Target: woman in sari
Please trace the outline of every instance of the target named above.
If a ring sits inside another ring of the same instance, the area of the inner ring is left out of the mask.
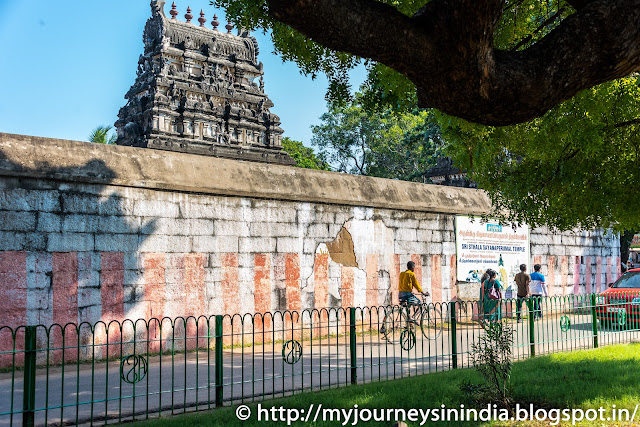
[[[481,283],[480,292],[480,301],[483,315],[482,318],[485,321],[492,322],[500,320],[502,318],[501,313],[501,299],[491,299],[490,294],[492,289],[495,289],[494,296],[496,293],[501,296],[502,286],[496,278],[497,273],[493,270],[488,270],[487,272],[488,278]]]

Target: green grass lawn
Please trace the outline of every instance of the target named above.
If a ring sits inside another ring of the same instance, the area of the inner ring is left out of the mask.
[[[523,405],[534,404],[536,408],[556,409],[575,408],[588,409],[602,407],[610,408],[615,404],[617,408],[628,408],[631,414],[640,400],[640,343],[605,347],[598,349],[555,354],[515,363],[512,373],[512,385],[515,401]],[[469,406],[459,388],[460,383],[465,380],[480,382],[480,376],[472,369],[462,369],[390,381],[365,384],[318,392],[309,392],[285,398],[261,402],[263,408],[280,407],[301,409],[320,404],[325,408],[352,408],[357,404],[360,410],[364,408],[438,408],[444,404],[448,408],[460,408],[461,403]],[[257,420],[256,413],[258,403],[249,405],[253,415],[246,421],[239,421],[235,415],[237,406],[210,411],[169,417],[136,424],[144,427],[161,426],[260,426],[276,424]],[[335,421],[312,423],[294,422],[296,426],[328,426],[341,425]],[[479,421],[442,423],[437,425],[485,425]],[[369,421],[358,425],[377,426],[389,426],[393,423]],[[608,422],[589,422],[580,425],[633,425]],[[533,423],[529,422],[520,425],[550,425],[548,421]],[[640,419],[640,409],[635,419]],[[406,424],[417,426],[420,422]],[[560,425],[572,425],[561,421]],[[515,423],[508,422],[501,424],[510,425]]]

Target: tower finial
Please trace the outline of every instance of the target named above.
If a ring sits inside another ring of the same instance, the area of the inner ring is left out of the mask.
[[[229,33],[230,34],[233,28],[232,24],[229,21],[225,27],[227,29],[227,33]]]
[[[191,14],[191,10],[189,6],[187,9],[187,13],[185,15],[186,23],[191,23],[192,18],[193,20],[193,15]]]
[[[215,31],[218,31],[217,28],[218,27],[220,23],[219,24],[218,18],[216,14],[214,14],[213,19],[212,23],[211,21],[212,26]]]
[[[175,2],[173,2],[171,11],[170,12],[172,19],[176,20],[178,18],[176,18],[178,14],[177,8]]]
[[[198,20],[199,24],[200,22],[200,27],[205,27],[206,20],[204,16],[206,16],[201,8],[200,17]]]

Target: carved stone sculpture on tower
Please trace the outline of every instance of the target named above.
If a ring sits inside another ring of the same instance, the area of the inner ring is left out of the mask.
[[[282,132],[278,116],[269,112],[273,104],[264,92],[262,63],[256,61],[259,52],[257,40],[244,31],[239,36],[165,17],[164,11],[165,1],[153,0],[151,4],[152,14],[145,27],[143,38],[145,49],[140,58],[137,79],[125,96],[128,102],[120,111],[115,126],[118,132],[118,144],[273,163],[295,164],[281,146]]]

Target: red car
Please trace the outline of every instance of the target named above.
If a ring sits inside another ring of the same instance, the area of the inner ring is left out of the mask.
[[[607,289],[596,297],[596,314],[598,319],[603,327],[611,327],[615,329],[622,329],[627,327],[631,323],[636,324],[640,322],[640,268],[629,270]]]

